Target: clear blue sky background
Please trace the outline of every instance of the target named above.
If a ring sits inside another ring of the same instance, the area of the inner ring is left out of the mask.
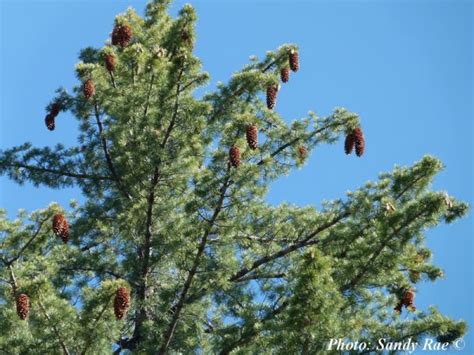
[[[367,143],[366,153],[362,159],[343,155],[342,142],[316,149],[307,166],[274,184],[268,198],[273,203],[288,201],[300,205],[319,204],[322,199],[338,198],[370,179],[375,179],[380,171],[392,170],[394,164],[409,165],[428,153],[441,158],[447,167],[435,180],[433,188],[444,190],[472,204],[473,196],[473,3],[468,1],[250,1],[191,1],[198,11],[197,42],[195,51],[212,77],[211,89],[217,81],[227,81],[231,73],[241,67],[252,53],[262,58],[266,51],[286,42],[294,42],[300,46],[301,69],[280,92],[277,110],[289,120],[302,117],[311,109],[322,115],[330,114],[334,107],[342,106],[360,114]],[[60,114],[55,132],[48,132],[44,125],[44,108],[58,86],[69,88],[76,83],[73,71],[79,49],[89,45],[101,47],[112,29],[114,16],[130,5],[143,14],[145,1],[1,1],[1,94],[0,149],[30,141],[39,146],[75,143],[77,124],[70,115]],[[471,212],[467,218],[451,226],[442,226],[427,233],[429,246],[434,250],[434,262],[445,270],[446,279],[433,284],[423,283],[419,286],[416,302],[419,310],[435,303],[444,314],[467,320],[474,331],[473,278],[473,220]],[[31,210],[44,207],[53,200],[65,205],[73,198],[81,200],[76,189],[58,190],[16,185],[0,176],[0,206],[8,209],[11,217],[19,207]],[[466,354],[474,353],[474,339],[472,329],[466,339]],[[178,0],[172,7],[174,13],[184,3]]]

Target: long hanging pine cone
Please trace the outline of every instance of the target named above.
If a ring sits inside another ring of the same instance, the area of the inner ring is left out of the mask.
[[[121,46],[122,48],[127,46],[130,42],[132,37],[132,29],[127,25],[116,25],[113,30],[112,35],[112,44]]]
[[[298,71],[299,67],[299,55],[297,51],[293,49],[291,49],[289,55],[289,65],[291,70],[295,72]]]
[[[249,125],[246,130],[246,136],[247,142],[251,150],[252,149],[253,150],[257,149],[258,145],[258,130],[256,125]]]
[[[55,116],[54,116],[50,113],[51,114],[47,114],[45,118],[45,123],[48,130],[53,131],[55,128]]]
[[[347,134],[345,139],[344,146],[345,154],[347,155],[351,154],[354,147],[355,141],[355,137],[353,133],[352,132],[348,134]]]
[[[53,232],[54,232],[56,236],[60,237],[64,243],[68,243],[67,242],[69,238],[69,225],[64,215],[60,214],[56,214],[53,218]]]
[[[288,67],[285,67],[281,69],[280,74],[281,81],[284,83],[287,83],[289,80],[289,76],[290,72]]]
[[[105,57],[105,65],[107,70],[112,73],[113,72],[114,72],[116,64],[116,58],[114,54],[107,54]]]
[[[116,318],[116,319],[121,320],[127,312],[130,305],[130,295],[128,289],[124,287],[120,287],[116,292],[116,294],[114,300],[114,311]]]
[[[90,79],[89,79],[84,83],[83,88],[83,92],[86,99],[90,99],[91,97],[95,95],[95,87],[93,81]]]
[[[274,84],[272,84],[267,87],[266,96],[266,100],[267,108],[271,110],[274,108],[278,91],[278,86]]]
[[[365,148],[365,141],[363,133],[361,129],[359,128],[355,128],[352,134],[354,135],[355,145],[355,151],[357,156],[360,157],[364,154]]]
[[[232,146],[229,151],[229,157],[230,163],[233,167],[237,168],[240,164],[241,160],[241,154],[239,149],[236,145],[232,145]]]
[[[21,320],[24,320],[28,318],[29,310],[29,297],[25,294],[21,293],[23,294],[19,294],[16,298],[16,310],[18,315]]]

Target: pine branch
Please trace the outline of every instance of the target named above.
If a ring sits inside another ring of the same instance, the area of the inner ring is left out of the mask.
[[[94,175],[77,173],[59,170],[54,169],[46,168],[20,163],[12,163],[8,164],[4,163],[5,164],[0,164],[5,167],[16,168],[23,168],[32,171],[43,173],[49,173],[57,175],[62,176],[80,179],[86,179],[103,181],[106,180],[112,180],[112,178],[107,176]]]
[[[41,301],[37,300],[41,310],[46,318],[49,322],[53,330],[62,349],[64,354],[66,355],[70,355],[70,353],[64,341],[61,336],[61,335],[56,326],[55,323],[50,317]]]
[[[105,134],[104,136],[102,121],[101,123],[99,108],[97,103],[95,103],[94,108],[95,116],[99,131],[99,136],[102,144],[102,148],[106,159],[107,165],[116,183],[118,188],[123,194],[127,199],[131,200],[132,197],[127,190],[123,187],[123,183],[120,177],[117,173],[109,152],[107,144]]]
[[[371,256],[367,262],[362,270],[345,286],[341,290],[341,292],[344,292],[355,287],[370,269],[370,268],[375,261],[380,255],[390,241],[397,237],[400,232],[405,228],[409,226],[410,224],[423,215],[426,211],[422,209],[422,210],[413,217],[403,224],[394,230],[393,233],[388,235],[382,242],[375,252]]]
[[[226,355],[230,354],[230,352],[236,348],[249,343],[256,336],[261,332],[250,325],[250,330],[245,331],[245,325],[239,328],[242,334],[239,339],[235,342],[225,345],[223,349],[219,353],[219,355]],[[281,305],[275,308],[259,321],[260,325],[271,320],[281,313],[288,307],[289,303],[288,301],[284,301]]]
[[[314,131],[309,135],[305,138],[301,136],[296,137],[288,142],[284,143],[270,154],[270,157],[273,158],[286,149],[291,146],[295,144],[301,140],[305,140],[305,141],[309,140],[315,136],[316,135],[326,130],[327,129],[334,128],[339,126],[343,126],[343,123],[333,123],[322,127]],[[259,165],[263,165],[265,161],[265,158],[263,158],[256,164]]]
[[[178,300],[175,306],[173,306],[174,313],[171,321],[167,328],[166,332],[164,334],[162,345],[158,351],[158,354],[162,355],[166,353],[172,338],[182,310],[186,302],[187,295],[205,249],[208,238],[212,228],[221,210],[225,198],[225,194],[230,184],[230,165],[228,165],[223,185],[220,191],[220,196],[216,207],[215,207],[213,215],[202,238],[195,256],[191,270],[189,271]]]
[[[151,231],[153,212],[153,206],[155,202],[155,189],[159,181],[160,175],[160,168],[161,160],[159,160],[154,171],[147,199],[147,213],[145,231],[145,238],[141,253],[142,262],[141,283],[138,288],[138,299],[143,302],[146,298],[147,289],[146,280],[150,268],[149,261],[151,248],[152,230]],[[176,87],[176,95],[173,113],[164,138],[161,144],[161,148],[164,149],[170,137],[176,121],[179,108],[180,81],[184,70],[184,66],[183,64],[178,75]],[[146,317],[146,312],[142,305],[142,308],[137,313],[135,321],[135,327],[133,337],[126,345],[128,348],[133,349],[141,337],[141,330],[142,324]]]
[[[13,263],[14,262],[20,258],[22,254],[29,246],[38,235],[43,225],[48,219],[48,217],[40,222],[38,227],[34,233],[30,238],[24,245],[20,250],[17,255],[10,260],[5,262],[5,265],[8,266],[12,265]]]
[[[246,275],[259,267],[279,258],[283,257],[292,252],[306,246],[308,242],[312,240],[316,236],[327,229],[332,227],[340,222],[340,221],[349,216],[348,210],[341,212],[341,214],[329,222],[324,224],[308,235],[304,239],[287,247],[280,249],[279,251],[261,258],[257,260],[248,268],[243,268],[228,279],[232,282],[238,281],[242,277]]]
[[[96,325],[102,317],[105,312],[109,306],[109,304],[113,296],[114,295],[110,295],[107,300],[106,304],[105,304],[95,320],[92,328],[93,332],[96,328],[95,324]],[[89,338],[87,340],[83,350],[81,351],[81,355],[86,355],[87,352],[91,344],[92,336],[94,334],[90,334]]]

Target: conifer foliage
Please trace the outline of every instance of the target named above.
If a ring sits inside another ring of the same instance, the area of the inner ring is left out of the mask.
[[[55,203],[29,214],[21,210],[14,220],[0,209],[0,348],[12,353],[65,354],[175,354],[204,354],[319,353],[331,337],[358,340],[362,333],[374,344],[381,334],[397,339],[411,333],[416,340],[428,335],[451,341],[465,334],[466,324],[441,315],[435,308],[415,310],[413,291],[417,282],[434,281],[443,274],[431,261],[425,242],[425,229],[455,221],[467,213],[467,204],[444,192],[430,190],[430,182],[443,167],[438,159],[427,155],[409,167],[398,167],[341,198],[323,203],[322,207],[268,204],[265,197],[273,182],[305,164],[315,164],[309,158],[314,148],[346,138],[344,151],[362,156],[366,147],[359,116],[341,107],[321,117],[313,112],[298,120],[281,115],[275,101],[295,89],[289,82],[280,89],[275,83],[288,81],[286,67],[301,74],[297,45],[285,44],[237,70],[227,83],[202,96],[195,92],[210,80],[194,52],[196,15],[192,5],[185,5],[174,18],[168,12],[169,0],[151,0],[142,18],[132,8],[116,17],[111,37],[102,47],[81,50],[76,68],[77,84],[71,91],[59,89],[46,109],[48,129],[54,129],[54,118],[63,110],[78,120],[78,144],[66,147],[55,142],[61,131],[55,132],[48,147],[38,148],[28,143],[0,152],[0,173],[19,183],[58,189],[74,187],[81,192],[80,203],[72,201],[68,208]],[[394,307],[412,309],[409,320],[392,311]],[[308,191],[327,188],[316,176]],[[343,152],[331,165],[347,164]],[[418,270],[423,278],[411,279],[408,270]],[[305,63],[306,72],[318,63]]]

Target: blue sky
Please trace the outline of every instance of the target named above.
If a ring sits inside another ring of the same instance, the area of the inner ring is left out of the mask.
[[[433,154],[443,161],[447,168],[434,181],[433,188],[448,191],[455,196],[473,204],[473,3],[467,1],[190,1],[198,12],[196,53],[212,76],[210,90],[217,81],[227,81],[231,73],[241,67],[253,53],[261,58],[266,51],[289,41],[300,45],[301,68],[280,91],[276,110],[289,120],[303,117],[309,109],[326,116],[338,105],[360,114],[367,143],[366,154],[360,159],[343,155],[342,142],[318,148],[312,155],[307,166],[273,184],[268,198],[271,203],[286,201],[301,205],[319,204],[322,199],[338,198],[394,166],[411,164],[426,154]],[[145,1],[26,1],[0,0],[1,17],[0,102],[0,149],[30,141],[37,145],[74,144],[78,125],[70,115],[60,114],[55,132],[48,132],[44,126],[44,108],[59,85],[70,89],[76,82],[73,70],[79,49],[88,46],[102,46],[112,28],[114,16],[131,5],[143,14]],[[435,263],[444,269],[447,278],[434,284],[424,283],[419,286],[416,302],[419,310],[435,303],[444,314],[467,320],[474,330],[473,218],[471,212],[468,217],[450,226],[442,226],[427,233],[429,246],[433,248]],[[53,200],[65,205],[71,198],[81,199],[76,189],[56,190],[16,185],[0,176],[0,206],[8,209],[12,217],[18,208],[40,209]],[[474,338],[472,330],[467,337],[465,353],[474,353]],[[174,13],[185,2],[177,0],[172,7]]]

